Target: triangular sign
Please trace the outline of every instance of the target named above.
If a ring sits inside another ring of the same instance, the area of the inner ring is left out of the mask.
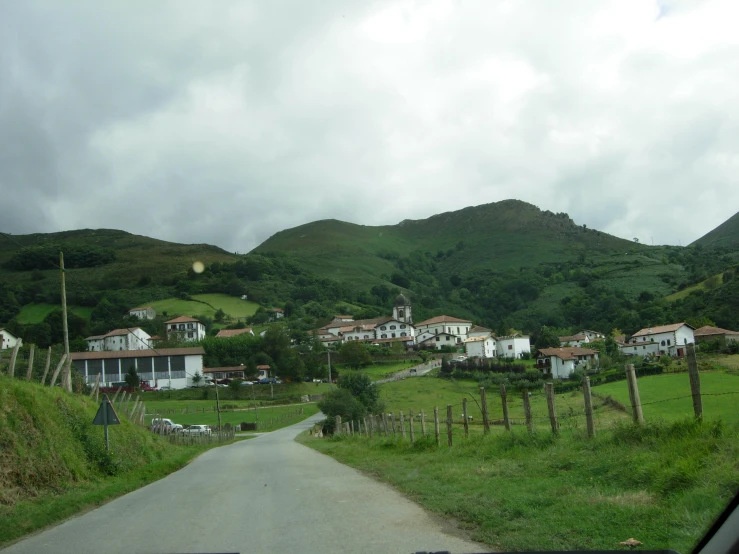
[[[93,425],[111,425],[120,424],[120,421],[114,409],[107,396],[105,395],[101,404],[93,421]]]

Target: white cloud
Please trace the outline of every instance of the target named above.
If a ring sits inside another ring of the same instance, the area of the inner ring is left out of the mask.
[[[739,8],[732,0],[676,1],[629,0],[540,2],[434,1],[324,2],[319,5],[288,1],[257,4],[225,1],[134,4],[121,11],[96,2],[52,11],[44,4],[16,4],[0,27],[0,81],[12,84],[0,94],[0,145],[13,144],[14,157],[1,160],[0,183],[16,200],[0,205],[2,229],[19,232],[85,227],[115,227],[170,240],[213,243],[243,253],[278,230],[317,219],[336,218],[364,224],[386,224],[507,198],[518,198],[554,211],[568,211],[577,222],[624,237],[659,243],[689,243],[732,215],[739,204],[734,180],[739,164],[739,39],[733,27]],[[41,198],[44,218],[32,217],[17,207]],[[22,141],[7,126],[18,121],[31,122]]]

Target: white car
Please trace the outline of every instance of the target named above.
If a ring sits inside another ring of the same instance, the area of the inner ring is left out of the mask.
[[[254,382],[250,381],[243,381],[239,384],[242,386],[245,386],[254,385]]]
[[[194,435],[210,435],[212,432],[208,425],[190,425],[189,427],[183,430],[183,434]]]
[[[157,433],[162,432],[166,434],[182,432],[183,426],[179,424],[174,423],[172,420],[164,418],[153,418],[151,424],[151,430]]]

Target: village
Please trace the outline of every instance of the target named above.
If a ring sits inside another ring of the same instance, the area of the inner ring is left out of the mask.
[[[599,351],[587,345],[607,339],[605,332],[583,329],[570,336],[559,336],[559,346],[533,349],[528,335],[518,333],[502,336],[469,320],[441,314],[414,324],[411,300],[401,293],[393,301],[392,316],[355,320],[349,315],[335,315],[330,323],[314,330],[314,335],[326,349],[337,349],[344,343],[358,342],[373,348],[400,348],[404,351],[425,350],[440,353],[453,353],[461,359],[503,359],[508,360],[535,359],[535,367],[543,374],[555,379],[568,379],[577,369],[590,370],[599,369]],[[138,327],[114,329],[104,335],[86,337],[87,351],[70,353],[74,366],[84,377],[85,383],[93,383],[98,380],[105,385],[122,382],[130,368],[134,368],[141,380],[171,389],[179,389],[196,386],[201,383],[195,375],[202,376],[205,384],[222,378],[246,378],[244,367],[225,367],[209,368],[204,366],[204,349],[199,344],[206,336],[205,325],[195,317],[179,316],[164,322],[165,336],[150,335]],[[623,335],[612,337],[623,356],[683,358],[686,354],[686,345],[711,340],[739,343],[739,332],[707,326],[696,329],[688,323],[681,322],[641,329],[629,337]],[[254,335],[253,329],[247,327],[240,329],[220,329],[214,337],[224,339],[244,334]],[[13,348],[21,340],[5,329],[0,329],[1,348]],[[140,319],[154,319],[155,313],[151,306],[132,308],[129,314]],[[259,379],[274,379],[269,366],[258,366]],[[283,318],[282,309],[272,308],[273,322]],[[175,348],[158,346],[163,341],[178,344]]]

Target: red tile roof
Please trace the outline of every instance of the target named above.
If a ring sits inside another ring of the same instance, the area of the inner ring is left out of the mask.
[[[556,356],[563,360],[575,359],[576,356],[584,356],[597,354],[597,351],[591,349],[576,347],[562,347],[558,348],[550,348],[538,349],[536,358],[544,356],[547,357]]]
[[[216,338],[228,338],[242,334],[249,333],[253,334],[252,328],[245,328],[243,329],[222,329],[216,334]]]
[[[733,331],[716,327],[710,326],[703,326],[693,332],[695,337],[701,336],[726,335],[739,335],[739,331]]]
[[[557,338],[561,341],[559,342],[568,342],[581,340],[585,340],[587,336],[583,335],[579,334],[580,335],[566,336],[562,336]]]
[[[270,369],[270,366],[265,364],[263,365],[257,365],[256,368],[257,370],[261,370],[266,369],[266,370]]]
[[[166,324],[177,323],[197,322],[200,323],[197,319],[187,316],[181,316],[165,322]]]
[[[128,358],[138,358],[185,355],[205,355],[205,350],[201,347],[186,347],[182,348],[173,348],[138,350],[105,351],[99,352],[74,352],[69,354],[72,360],[86,360],[105,359]]]
[[[654,334],[670,332],[674,332],[684,325],[694,329],[693,327],[686,323],[683,322],[674,324],[659,326],[649,328],[645,328],[640,330],[632,336],[634,337],[639,336],[644,336]]]
[[[141,330],[139,329],[141,328],[138,327],[134,328],[115,329],[107,333],[104,337],[121,336],[127,335],[131,333],[136,330]]]
[[[465,320],[452,317],[450,316],[443,315],[439,316],[436,316],[416,324],[416,327],[424,325],[431,325],[439,323],[471,323],[471,320]]]
[[[470,329],[469,333],[477,333],[481,332],[492,333],[492,330],[481,326],[475,326]]]

